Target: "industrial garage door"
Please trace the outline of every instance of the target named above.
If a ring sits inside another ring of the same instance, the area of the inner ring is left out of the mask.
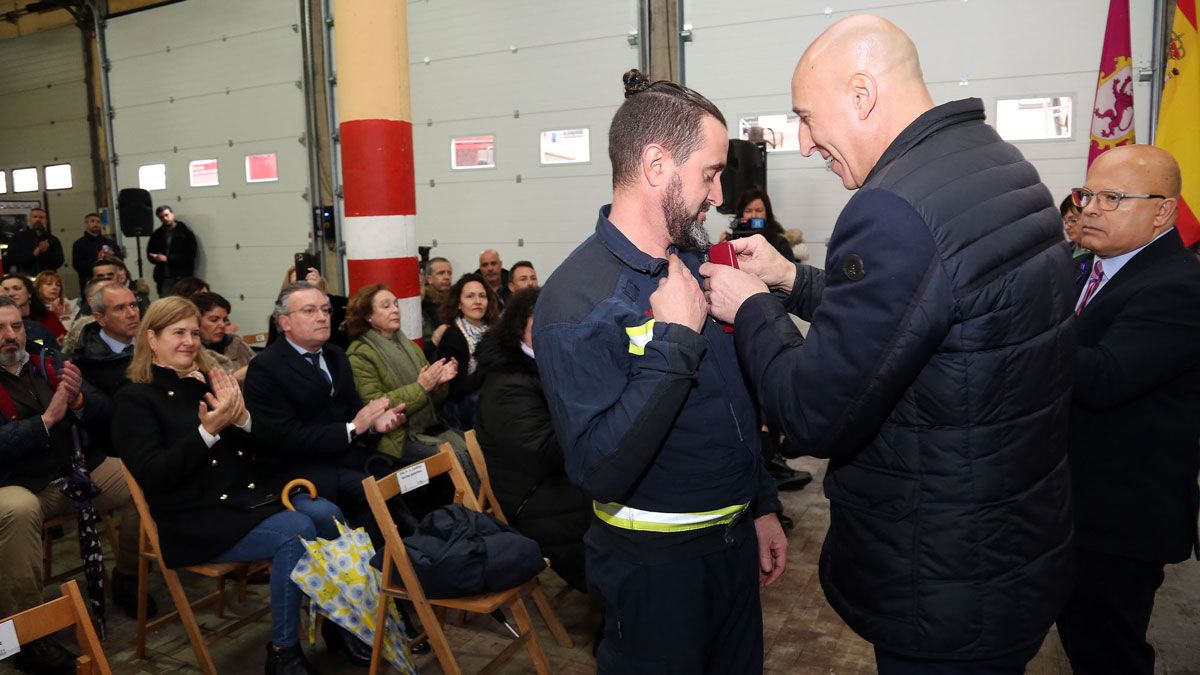
[[[1070,132],[1058,138],[1014,140],[1059,200],[1083,180],[1089,143],[1089,130],[1107,3],[1085,0],[992,2],[861,0],[849,4],[799,3],[792,0],[764,0],[753,3],[732,3],[715,0],[685,0],[685,22],[692,26],[693,41],[685,46],[684,65],[686,83],[714,101],[726,116],[734,135],[740,118],[769,116],[763,127],[779,127],[780,142],[795,142],[795,128],[784,119],[790,110],[790,78],[798,58],[809,43],[835,20],[858,12],[876,13],[896,23],[912,37],[920,53],[924,74],[935,104],[974,96],[984,100],[989,123],[996,124],[1000,99],[1009,100],[1021,115],[1036,115],[1037,100],[1071,97]],[[846,191],[817,155],[806,159],[793,149],[768,153],[768,191],[782,226],[804,230],[815,265],[824,264],[825,242],[842,207],[853,193]],[[1131,0],[1133,63],[1150,64],[1152,0]],[[1148,142],[1149,82],[1135,84],[1138,140]]]
[[[432,254],[450,258],[457,274],[476,269],[481,249],[497,248],[506,266],[520,259],[532,260],[543,280],[594,228],[598,207],[611,199],[611,171],[606,149],[609,120],[623,99],[622,73],[638,65],[639,49],[630,43],[629,32],[638,26],[637,0],[559,0],[439,0],[408,3],[418,241],[423,245],[437,241]]]
[[[202,247],[196,273],[234,304],[233,320],[241,324],[243,333],[264,331],[275,295],[294,254],[308,247],[312,218],[306,195],[309,184],[308,155],[305,147],[306,113],[302,87],[303,53],[298,0],[206,0],[177,3],[110,19],[107,32],[118,184],[121,188],[142,186],[150,190],[156,205],[168,205],[196,234]],[[147,261],[145,275],[149,279],[152,270]]]

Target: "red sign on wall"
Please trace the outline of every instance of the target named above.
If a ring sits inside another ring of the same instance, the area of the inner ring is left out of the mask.
[[[246,181],[250,183],[261,182],[270,182],[278,180],[277,157],[275,153],[247,155],[245,159],[246,169]]]

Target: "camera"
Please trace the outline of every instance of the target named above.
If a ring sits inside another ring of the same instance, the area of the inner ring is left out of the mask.
[[[765,218],[751,218],[747,219],[733,218],[730,223],[730,227],[728,239],[731,240],[751,236],[755,234],[761,234],[765,232]]]

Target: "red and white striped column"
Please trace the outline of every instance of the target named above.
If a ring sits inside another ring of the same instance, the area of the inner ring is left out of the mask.
[[[402,329],[409,338],[420,339],[422,332],[420,301],[421,290],[415,228],[415,195],[407,25],[407,0],[335,0],[336,53],[344,215],[343,240],[346,246],[349,294],[373,283],[386,283],[400,300]]]

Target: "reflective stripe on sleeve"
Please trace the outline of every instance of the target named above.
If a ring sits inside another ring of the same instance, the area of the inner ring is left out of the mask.
[[[626,327],[625,330],[629,338],[629,344],[628,351],[632,354],[641,356],[644,355],[646,343],[647,345],[652,338],[654,319],[650,319],[645,323],[639,326]]]

